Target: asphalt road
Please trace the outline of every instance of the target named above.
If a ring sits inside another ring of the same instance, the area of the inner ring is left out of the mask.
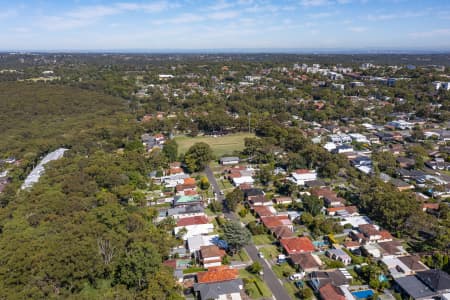
[[[263,259],[258,256],[258,249],[252,244],[245,246],[245,249],[253,261],[259,261],[263,267],[264,274],[263,279],[272,292],[272,294],[276,300],[290,300],[290,297],[283,286],[280,281],[272,270],[270,265]],[[214,175],[212,171],[209,167],[206,167],[205,172],[209,181],[213,188],[213,190],[216,194],[219,201],[224,201],[224,196],[219,194],[221,190]],[[224,214],[226,218],[230,219],[237,220],[236,215],[232,212],[226,211],[227,209],[224,204]]]

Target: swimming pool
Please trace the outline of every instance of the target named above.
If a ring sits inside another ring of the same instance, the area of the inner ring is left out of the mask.
[[[371,290],[361,290],[363,291],[352,292],[352,295],[358,299],[367,299],[369,297],[374,295],[374,292]]]

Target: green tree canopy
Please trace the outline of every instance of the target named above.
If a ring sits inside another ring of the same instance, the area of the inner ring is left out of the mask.
[[[187,167],[189,172],[196,172],[204,169],[207,165],[213,158],[213,153],[209,145],[203,142],[199,142],[190,147],[186,153],[184,157],[184,161]]]

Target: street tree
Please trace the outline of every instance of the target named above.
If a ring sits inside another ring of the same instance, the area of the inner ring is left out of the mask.
[[[223,225],[223,239],[228,243],[230,251],[233,253],[235,253],[245,246],[250,243],[251,239],[251,235],[249,231],[244,227],[242,227],[240,223],[236,221],[229,221]]]

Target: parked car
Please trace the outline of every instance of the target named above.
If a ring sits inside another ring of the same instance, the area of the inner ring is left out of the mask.
[[[261,258],[264,258],[264,256],[262,252],[258,252],[258,256]]]
[[[305,275],[305,273],[295,273],[288,277],[290,278],[289,279],[292,281],[299,280],[303,279],[303,278]]]

